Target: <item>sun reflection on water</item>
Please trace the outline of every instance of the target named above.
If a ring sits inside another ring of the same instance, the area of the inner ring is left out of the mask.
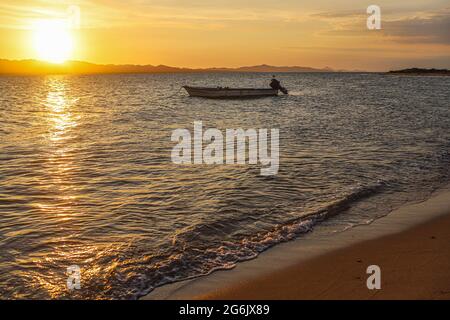
[[[64,78],[57,77],[55,78],[49,78],[48,82],[49,89],[45,103],[47,115],[48,129],[47,128],[49,145],[48,151],[47,167],[52,181],[51,185],[57,193],[57,203],[46,204],[48,209],[52,210],[53,205],[56,205],[57,214],[60,215],[71,210],[70,204],[76,197],[70,193],[74,186],[69,183],[72,179],[72,172],[75,165],[74,161],[75,153],[74,148],[70,142],[77,135],[72,131],[78,124],[80,115],[74,115],[73,110],[76,100],[68,97],[67,90]]]
[[[67,132],[78,125],[77,118],[71,111],[71,107],[77,100],[75,99],[69,100],[66,95],[66,90],[64,81],[60,79],[51,79],[49,85],[51,89],[47,95],[45,106],[48,112],[50,127],[49,129],[50,133],[50,140],[56,142],[70,137]],[[60,153],[61,149],[56,150]]]
[[[66,284],[66,268],[70,265],[79,263],[87,257],[95,255],[97,250],[97,246],[80,246],[75,239],[79,233],[77,219],[83,214],[77,206],[80,186],[77,182],[77,174],[75,170],[78,166],[79,151],[75,142],[79,135],[76,129],[81,120],[82,114],[76,111],[78,98],[71,95],[69,86],[66,77],[60,76],[46,78],[47,92],[43,102],[43,122],[45,126],[43,138],[45,139],[45,155],[43,163],[46,178],[40,185],[41,190],[46,195],[33,204],[45,218],[48,225],[57,225],[58,232],[51,236],[48,249],[33,257],[31,263],[37,268],[29,284],[44,291],[51,299],[69,294]]]

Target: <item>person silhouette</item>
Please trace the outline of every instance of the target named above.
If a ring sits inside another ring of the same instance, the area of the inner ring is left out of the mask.
[[[281,86],[280,81],[277,80],[275,76],[276,75],[272,75],[272,79],[270,83],[270,87],[273,89],[280,90]]]
[[[270,87],[275,90],[279,90],[285,94],[289,93],[288,92],[287,89],[286,89],[282,86],[281,85],[280,81],[276,79],[275,75],[272,75],[272,79],[270,83]]]

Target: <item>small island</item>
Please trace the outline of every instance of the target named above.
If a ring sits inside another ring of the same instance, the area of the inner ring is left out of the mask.
[[[431,68],[433,69],[415,68],[410,68],[408,69],[396,70],[387,72],[387,74],[402,75],[426,76],[450,76],[450,70],[446,69],[437,69]]]

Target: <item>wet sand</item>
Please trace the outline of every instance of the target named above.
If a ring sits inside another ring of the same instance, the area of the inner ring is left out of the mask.
[[[399,234],[388,236],[354,245],[306,262],[292,266],[243,284],[198,297],[210,299],[450,299],[450,214]],[[368,290],[366,284],[367,276],[366,269],[369,264],[377,264],[381,270],[381,290]]]
[[[369,225],[360,226],[320,240],[300,240],[291,242],[269,250],[256,259],[239,264],[235,269],[228,271],[219,271],[208,276],[159,288],[147,296],[146,299],[315,299],[450,299],[450,192],[446,191],[434,195],[427,201],[403,207]],[[369,290],[366,285],[367,276],[366,270],[369,265],[378,265],[381,269],[381,290]]]

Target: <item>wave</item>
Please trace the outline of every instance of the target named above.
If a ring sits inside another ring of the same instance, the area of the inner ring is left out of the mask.
[[[201,229],[209,227],[204,225],[193,226],[177,234],[173,241],[174,250],[170,256],[166,256],[166,262],[158,262],[159,279],[149,275],[146,282],[152,285],[136,293],[135,298],[148,294],[157,287],[174,282],[183,281],[210,274],[215,271],[234,268],[238,262],[254,259],[262,252],[280,243],[289,241],[313,230],[315,225],[331,217],[344,212],[354,203],[380,192],[387,183],[380,181],[370,186],[360,186],[350,189],[321,207],[302,212],[299,217],[288,222],[277,225],[269,231],[242,238],[238,241],[221,241],[219,245],[210,247],[210,243],[197,247],[194,243],[199,243],[202,236]]]

